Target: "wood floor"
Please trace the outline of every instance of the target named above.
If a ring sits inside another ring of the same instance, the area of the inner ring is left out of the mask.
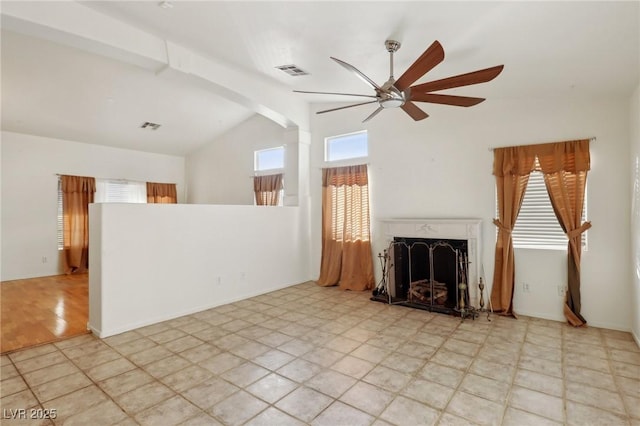
[[[38,345],[88,333],[87,329],[88,313],[88,273],[78,275],[64,275],[2,282],[0,286],[0,330],[0,353],[6,353],[19,349]]]

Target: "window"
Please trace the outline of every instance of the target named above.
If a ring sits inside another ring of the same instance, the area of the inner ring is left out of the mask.
[[[96,179],[96,191],[94,199],[94,202],[99,203],[147,203],[146,182],[137,182],[122,180],[118,180]]]
[[[364,158],[368,156],[368,139],[366,131],[362,131],[353,133],[325,138],[325,161],[330,162],[359,158]]]
[[[96,191],[94,197],[94,202],[99,203],[147,203],[146,188],[146,182],[135,182],[120,180],[116,180],[96,179]],[[59,251],[64,249],[63,222],[63,204],[61,179],[58,180],[57,211],[57,243]]]
[[[261,171],[283,169],[284,167],[284,147],[273,148],[260,150],[254,152],[254,169],[256,172]]]
[[[539,171],[533,171],[530,175],[520,212],[512,233],[514,248],[545,249],[567,249],[568,240],[555,215],[544,181],[543,173]],[[587,201],[585,192],[585,199],[582,217],[584,222],[586,218]],[[586,231],[582,236],[582,245],[585,250],[587,245]]]

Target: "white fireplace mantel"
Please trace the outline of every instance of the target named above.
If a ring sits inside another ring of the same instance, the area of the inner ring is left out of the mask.
[[[478,285],[481,257],[480,249],[481,245],[481,228],[482,220],[474,218],[437,219],[427,218],[410,219],[385,219],[381,220],[383,234],[387,245],[393,242],[394,237],[440,239],[466,240],[469,263],[468,269],[469,295],[471,304],[477,307],[479,298]]]

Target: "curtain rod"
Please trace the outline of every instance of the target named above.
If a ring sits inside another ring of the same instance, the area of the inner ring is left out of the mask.
[[[103,180],[117,181],[124,182],[131,182],[146,183],[143,181],[136,180],[121,178],[109,178],[93,177],[94,179]],[[55,173],[55,175],[59,177],[68,174]],[[79,176],[77,175],[68,175],[71,176]]]
[[[591,142],[594,142],[598,139],[595,137],[589,137],[591,138],[577,139],[573,139],[576,140],[582,140],[587,139]],[[495,149],[502,148],[506,148],[506,146],[504,147],[489,147],[488,150],[490,151],[494,151]],[[538,145],[536,144],[528,144],[524,145],[517,145],[520,146],[527,146]]]

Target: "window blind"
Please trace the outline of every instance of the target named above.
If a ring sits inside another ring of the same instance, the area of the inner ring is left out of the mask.
[[[550,249],[567,249],[568,240],[555,215],[545,184],[542,172],[534,171],[530,175],[520,212],[512,233],[514,247],[519,248]],[[586,196],[582,215],[583,221],[586,220],[586,211],[587,201]],[[586,233],[582,233],[582,247],[586,248]]]

